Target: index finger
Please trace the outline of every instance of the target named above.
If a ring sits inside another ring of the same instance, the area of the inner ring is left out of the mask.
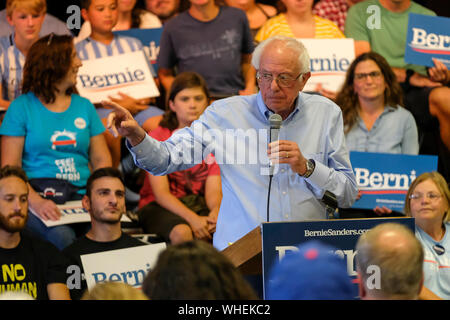
[[[269,147],[273,153],[274,152],[279,151],[279,150],[284,151],[286,146],[287,147],[294,145],[292,144],[296,144],[297,143],[288,140],[277,140],[270,143],[269,142]]]
[[[114,137],[118,137],[118,132],[116,127],[115,126],[115,121],[116,117],[115,112],[110,112],[107,117],[107,127],[110,131],[111,133]]]
[[[113,101],[109,100],[104,100],[100,103],[105,106],[110,107],[115,111],[120,111],[124,112],[126,109],[117,103]]]

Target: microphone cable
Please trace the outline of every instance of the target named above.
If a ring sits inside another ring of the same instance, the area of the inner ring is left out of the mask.
[[[269,175],[269,185],[268,189],[267,204],[267,222],[269,222],[269,214],[270,200],[271,186],[273,175]]]

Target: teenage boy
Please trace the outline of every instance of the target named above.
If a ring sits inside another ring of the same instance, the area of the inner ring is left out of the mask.
[[[28,180],[24,171],[18,167],[6,166],[0,169],[0,268],[2,272],[0,279],[0,294],[7,292],[25,293],[38,300],[54,299],[63,300],[70,300],[69,291],[66,285],[66,262],[63,256],[56,247],[49,243],[22,233],[28,217],[28,196],[29,192],[27,184]]]
[[[72,265],[78,265],[82,270],[81,255],[101,252],[145,245],[146,244],[122,232],[121,227],[121,216],[126,213],[125,202],[125,189],[121,174],[116,168],[102,168],[93,172],[87,182],[86,193],[82,200],[83,207],[90,213],[91,219],[91,230],[85,235],[78,239],[72,244],[64,249],[63,252],[71,261]],[[80,299],[84,290],[87,288],[86,281],[81,281],[81,288],[74,288],[69,291],[73,299]]]
[[[58,18],[46,12],[40,33],[40,38],[45,36],[53,32],[58,35],[71,35],[71,33],[67,26],[67,24]],[[13,27],[7,22],[6,13],[6,9],[0,10],[0,37],[7,36],[13,33],[14,31]]]
[[[0,38],[0,75],[1,79],[0,92],[0,108],[7,109],[12,101],[21,94],[22,72],[26,56],[30,48],[35,41],[39,39],[39,35],[45,15],[46,9],[46,4],[45,0],[7,0],[6,5],[6,17],[9,24],[15,29],[11,35]]]
[[[77,43],[76,48],[78,54],[81,60],[86,60],[95,59],[142,50],[143,46],[139,39],[115,35],[112,30],[118,19],[117,0],[82,0],[81,3],[82,8],[81,13],[84,20],[90,22],[91,28],[91,33],[89,37]],[[109,98],[127,108],[136,119],[140,125],[148,118],[162,114],[163,111],[155,107],[149,107],[147,104],[148,101],[135,99],[125,94],[119,92],[120,98]],[[120,139],[115,139],[109,132],[105,132],[105,137],[112,155],[113,167],[117,167],[120,159]],[[106,118],[111,110],[99,107],[97,111],[103,122],[106,123]]]

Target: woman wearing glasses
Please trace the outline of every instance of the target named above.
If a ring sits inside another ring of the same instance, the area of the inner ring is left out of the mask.
[[[407,154],[417,155],[419,150],[417,126],[411,113],[402,106],[402,91],[391,68],[384,57],[374,52],[369,52],[360,55],[352,63],[347,71],[346,78],[342,88],[337,97],[336,102],[342,109],[347,147],[351,151],[384,153]],[[374,212],[379,215],[393,212],[385,207],[376,207]]]
[[[350,66],[343,86],[337,97],[337,104],[342,108],[347,146],[352,151],[406,154],[418,154],[418,135],[415,121],[411,113],[402,106],[402,92],[393,72],[385,59],[380,55],[374,52],[368,52],[357,57]]]
[[[406,199],[404,211],[406,215],[415,218],[416,230],[416,237],[421,241],[424,251],[424,287],[419,298],[428,299],[433,299],[440,298],[450,300],[450,206],[450,191],[446,181],[438,172],[429,172],[421,175],[413,181],[408,191]]]

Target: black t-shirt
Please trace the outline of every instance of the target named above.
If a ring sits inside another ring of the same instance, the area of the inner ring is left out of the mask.
[[[0,248],[0,294],[8,291],[23,292],[27,293],[34,298],[38,300],[48,300],[47,284],[60,283],[66,284],[66,280],[67,276],[66,272],[67,260],[57,248],[50,243],[28,235],[21,232],[21,240],[16,248],[8,249]]]
[[[100,242],[94,241],[84,236],[81,237],[63,250],[63,254],[69,259],[70,265],[78,265],[83,275],[84,273],[81,260],[81,256],[87,254],[96,253],[139,246],[145,245],[147,244],[126,234],[122,233],[121,237],[116,240],[109,242]],[[74,300],[79,300],[87,287],[87,284],[83,277],[81,284],[81,288],[73,288],[72,282],[70,281],[70,274],[68,279],[71,298]]]

